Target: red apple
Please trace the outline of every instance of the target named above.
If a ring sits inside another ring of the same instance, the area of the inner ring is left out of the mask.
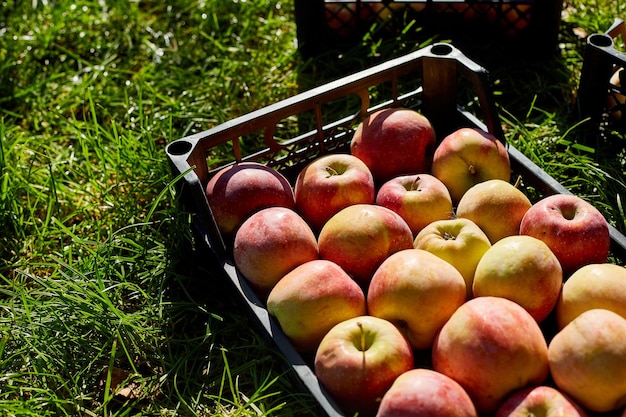
[[[582,266],[593,263],[603,263],[607,261],[610,247],[610,237],[607,221],[599,210],[581,198],[570,194],[556,194],[544,198],[535,203],[525,214],[520,225],[520,234],[532,236],[545,242],[559,259],[566,277]]]
[[[472,286],[477,265],[484,253],[492,246],[486,234],[471,220],[462,218],[455,218],[446,220],[434,221],[419,232],[414,241],[414,248],[429,251],[452,265],[460,272],[464,279],[466,286],[466,298],[470,298],[472,294]]]
[[[553,387],[545,385],[540,385],[519,390],[510,395],[499,408],[495,417],[525,417],[532,416],[555,417],[587,417],[586,413],[583,409],[567,396]]]
[[[610,310],[600,309],[594,309],[583,312],[554,336],[549,344],[549,362],[551,374],[557,387],[587,410],[595,412],[606,412],[617,411],[626,405],[626,319]]]
[[[259,293],[266,295],[282,277],[296,267],[306,262],[319,258],[318,248],[316,238],[308,224],[293,210],[281,207],[270,207],[255,213],[246,220],[237,231],[234,241],[233,251],[234,261],[239,271]]]
[[[413,368],[414,363],[413,354],[409,344],[395,326],[386,320],[369,316],[361,316],[344,321],[334,326],[323,338],[316,353],[314,363],[315,374],[322,385],[345,411],[350,413],[359,412],[359,415],[372,416],[376,413],[380,400],[398,376]]]
[[[397,213],[406,221],[414,235],[430,223],[439,220],[450,219],[454,214],[451,197],[445,185],[434,176],[427,174],[412,174],[393,178],[382,185],[376,196],[376,204],[386,207]]]
[[[524,308],[512,301],[498,297],[478,297],[468,301],[459,308],[444,325],[435,341],[432,351],[433,369],[446,375],[457,381],[466,391],[472,399],[479,413],[493,413],[510,393],[531,384],[542,384],[548,377],[548,347],[542,331],[537,323]]]
[[[293,191],[287,179],[279,172],[265,165],[254,162],[242,162],[224,168],[217,172],[209,181],[206,188],[207,199],[218,227],[221,232],[227,240],[231,240],[239,226],[252,214],[264,208],[276,206],[294,209],[295,205]]]
[[[366,315],[366,301],[362,288],[337,265],[327,260],[313,260],[298,266],[281,278],[271,291],[267,300],[267,309],[270,314],[276,317],[283,331],[287,335],[294,346],[299,352],[314,353],[324,335],[336,324],[350,318]]]
[[[436,335],[447,320],[466,300],[466,286],[463,277],[455,267],[432,253],[419,249],[407,249],[393,254],[386,259],[375,272],[369,286],[367,294],[367,308],[370,315],[385,319],[395,324],[409,341],[413,349],[430,349]]]
[[[477,417],[477,412],[470,398],[463,388],[454,380],[442,374],[429,369],[418,368],[406,372],[398,377],[382,399],[376,417]]]
[[[357,204],[373,204],[375,197],[375,189],[373,177],[367,166],[357,157],[347,154],[329,154],[316,159],[306,166],[298,175],[294,189],[296,209],[309,224],[314,231],[318,232],[328,219],[340,210],[350,205]]]
[[[434,153],[432,164],[432,174],[443,182],[447,187],[451,195],[454,204],[458,203],[464,193],[477,183],[491,179],[499,179],[509,182],[511,173],[508,153],[503,143],[490,133],[477,128],[461,128],[446,136],[437,147]]]
[[[402,108],[393,108],[380,110],[370,115],[358,125],[350,144],[351,154],[361,159],[370,169],[376,182],[381,184],[397,176],[426,172],[430,167],[435,140],[435,134],[434,129],[428,119],[414,110]]]
[[[407,223],[396,213],[382,206],[363,204],[358,204],[344,208],[328,220],[320,232],[318,239],[320,257],[337,263],[365,289],[368,285],[375,271],[384,260],[392,254],[400,250],[412,248],[413,242],[413,236]]]

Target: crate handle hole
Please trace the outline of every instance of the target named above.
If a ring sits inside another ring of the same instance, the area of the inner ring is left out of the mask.
[[[589,41],[592,45],[600,47],[608,47],[612,45],[613,44],[613,40],[612,39],[609,35],[605,34],[593,34],[589,37]]]
[[[453,51],[452,47],[450,45],[446,44],[436,44],[431,48],[431,52],[435,55],[441,56],[448,55]]]
[[[183,155],[187,153],[192,149],[192,145],[189,141],[180,140],[170,144],[168,147],[168,152],[172,155],[178,156]]]

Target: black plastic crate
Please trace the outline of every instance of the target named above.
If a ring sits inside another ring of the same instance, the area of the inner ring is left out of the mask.
[[[617,48],[616,42],[620,37],[622,42],[626,42],[626,25],[622,19],[616,19],[606,32],[592,34],[587,38],[577,96],[578,114],[582,120],[589,117],[594,134],[603,134],[611,130],[626,132],[626,54]]]
[[[438,40],[451,40],[464,51],[479,50],[486,52],[495,45],[513,48],[513,52],[542,57],[557,50],[563,0],[373,0],[295,0],[295,13],[299,48],[307,55],[315,55],[328,50],[341,50],[357,44],[369,30],[376,37],[395,36],[401,33],[409,39],[423,40],[434,37]]]
[[[245,310],[257,326],[260,333],[284,355],[301,384],[319,403],[319,415],[339,417],[344,415],[320,384],[313,371],[311,360],[297,352],[274,318],[270,316],[264,304],[234,265],[230,248],[218,230],[205,194],[205,187],[212,175],[225,166],[240,161],[257,161],[276,168],[292,182],[302,166],[319,156],[333,152],[348,152],[352,134],[360,120],[377,109],[402,106],[417,109],[433,123],[439,140],[452,131],[462,127],[477,127],[488,131],[504,142],[504,136],[489,83],[488,72],[452,45],[439,43],[299,94],[202,132],[173,141],[165,148],[175,176],[184,175],[183,180],[179,182],[177,192],[184,207],[194,215],[195,231],[215,256],[213,267],[221,270],[224,279],[230,282],[240,297]],[[507,143],[512,169],[538,196],[570,192],[512,146]],[[626,255],[626,237],[610,226],[613,255],[621,259]],[[232,150],[232,158],[214,163],[213,152],[216,147]],[[284,137],[280,132],[284,125],[299,132],[294,136]]]

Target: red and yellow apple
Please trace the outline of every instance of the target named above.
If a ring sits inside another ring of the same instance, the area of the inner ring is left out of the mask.
[[[525,388],[515,392],[506,399],[496,412],[495,417],[527,417],[532,416],[555,417],[587,417],[587,413],[577,404],[567,396],[552,386],[543,385]]]
[[[466,300],[466,287],[464,279],[458,270],[446,261],[429,252],[419,249],[408,249],[391,254],[374,273],[367,292],[367,308],[370,315],[385,319],[395,324],[415,349],[430,349],[436,335],[447,320]]]
[[[409,344],[396,327],[388,321],[370,316],[361,316],[338,323],[324,336],[317,350],[314,361],[315,373],[321,384],[344,411],[351,413],[357,412],[364,416],[375,416],[381,399],[399,375],[413,368],[413,353]]]
[[[450,219],[454,214],[451,197],[445,185],[434,176],[427,174],[414,174],[396,177],[388,181],[381,186],[376,196],[376,204],[386,207],[397,213],[406,221],[414,236],[426,226],[436,220]]]
[[[472,401],[466,392],[457,382],[447,376],[432,370],[423,368],[417,368],[405,372],[396,379],[391,387],[382,398],[376,417],[477,417],[478,415]]]
[[[626,319],[614,312],[604,309],[592,309],[584,312],[574,319],[555,335],[550,342],[548,355],[551,374],[557,387],[587,410],[594,412],[606,412],[615,411],[626,406]]]
[[[432,163],[432,174],[443,182],[447,187],[451,195],[454,204],[458,203],[464,193],[475,184],[491,179],[500,179],[509,183],[511,174],[509,155],[504,144],[490,133],[477,128],[461,128],[451,133],[442,140],[435,150]]]
[[[595,263],[605,263],[608,258],[610,246],[610,236],[607,221],[600,211],[582,198],[569,194],[556,194],[544,198],[536,202],[525,214],[520,225],[520,234],[529,235],[544,241],[556,255],[561,264],[566,278],[577,269],[585,265]]]
[[[293,209],[295,205],[293,190],[287,179],[279,172],[265,165],[254,162],[241,162],[224,168],[217,172],[209,181],[206,187],[206,194],[209,206],[212,212],[218,228],[226,240],[231,241],[239,226],[252,214],[264,208],[278,206]]]
[[[334,262],[341,267],[365,289],[368,285],[375,271],[385,259],[395,252],[413,247],[413,236],[407,223],[396,213],[382,206],[363,204],[358,204],[344,208],[329,219],[320,232],[318,239],[320,257]]]
[[[530,384],[541,384],[548,378],[548,348],[541,329],[537,323],[528,312],[516,303],[501,297],[479,297],[468,301],[460,307],[443,326],[433,345],[432,351],[433,369],[450,377],[459,383],[466,391],[472,399],[478,412],[487,414],[495,412],[509,394]]]
[[[480,227],[489,238],[492,244],[505,237],[519,234],[521,220],[532,205],[527,196],[513,184],[500,179],[490,179],[477,184],[468,189],[458,203],[456,210],[457,217],[470,219]]]
[[[293,210],[282,207],[270,207],[257,212],[250,216],[241,226],[236,233],[233,246],[233,256],[235,264],[239,271],[259,294],[265,297],[278,281],[294,268],[306,262],[319,258],[318,246],[314,233],[305,221]]]
[[[267,301],[267,311],[277,319],[283,331],[298,351],[308,353],[314,353],[324,335],[336,324],[350,318],[366,315],[366,299],[360,286],[337,265],[329,261],[323,260],[313,260],[296,267],[279,280],[269,294]]]
[[[360,159],[348,154],[328,154],[314,160],[301,170],[297,177],[294,190],[296,209],[312,228],[317,233],[328,219],[345,207],[355,204],[373,204],[375,200],[375,189],[373,177],[369,169]]]
[[[475,223],[468,219],[456,218],[432,222],[420,231],[414,240],[414,248],[428,251],[439,257],[454,266],[463,276],[466,286],[466,298],[470,298],[472,294],[472,286],[476,267],[483,255],[491,246],[490,242],[487,236]]]
[[[556,307],[556,315],[558,327],[562,328],[583,312],[591,309],[602,308],[610,310],[620,315],[626,319],[626,268],[617,264],[607,263],[593,264],[584,266],[574,272],[563,285],[562,291]]]
[[[427,172],[430,168],[432,154],[435,144],[435,132],[429,120],[417,111],[405,108],[390,108],[377,111],[371,114],[358,125],[350,144],[350,150],[351,154],[361,159],[370,169],[377,184],[381,184],[397,176]]]
[[[474,277],[473,286],[473,297],[491,296],[502,297],[515,302],[527,310],[537,322],[542,322],[553,310],[559,298],[563,281],[562,269],[557,258],[543,241],[526,235],[517,235],[503,238],[491,246],[482,257],[477,266]]]

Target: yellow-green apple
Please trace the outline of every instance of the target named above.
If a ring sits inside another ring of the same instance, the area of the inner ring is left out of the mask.
[[[337,265],[332,262],[324,260],[313,260],[296,267],[279,280],[269,294],[267,301],[267,311],[277,319],[283,331],[298,351],[308,353],[314,353],[324,335],[336,324],[350,318],[366,315],[366,299],[360,286]]]
[[[233,259],[239,271],[250,283],[252,287],[265,297],[278,281],[291,270],[304,263],[319,258],[318,245],[314,234],[310,227],[299,214],[290,209],[282,207],[270,207],[259,211],[250,216],[240,227],[235,236],[233,247]]]
[[[473,297],[492,296],[502,297],[517,303],[527,310],[538,323],[544,321],[553,310],[558,300],[563,282],[563,275],[559,261],[546,244],[541,240],[525,235],[517,235],[503,238],[491,246],[482,257],[476,268],[473,284]]]
[[[410,229],[405,220],[396,213],[384,207],[372,204],[358,204],[344,208],[329,219],[320,232],[318,239],[320,257],[337,263],[365,289],[368,285],[374,272],[387,257],[400,250],[412,248],[413,242],[413,236]]]
[[[315,232],[318,232],[328,219],[340,210],[350,205],[357,204],[372,204],[375,200],[375,189],[373,177],[368,167],[358,158],[349,154],[327,154],[314,160],[299,172],[294,189],[296,209],[309,224]]]
[[[450,219],[454,214],[451,197],[445,185],[435,177],[429,174],[413,174],[396,177],[386,182],[380,187],[376,196],[376,204],[386,207],[399,214],[407,223],[415,236],[422,228],[434,221],[446,219]]]
[[[409,344],[396,327],[388,321],[370,316],[361,316],[338,323],[322,339],[315,355],[314,362],[315,373],[321,384],[344,411],[350,413],[359,412],[359,415],[370,416],[375,414],[381,399],[399,375],[413,368],[414,364],[413,353]]]
[[[444,325],[434,342],[432,350],[433,369],[446,375],[457,381],[466,391],[472,399],[479,413],[493,413],[510,393],[531,384],[541,384],[548,378],[548,347],[542,331],[537,323],[528,312],[516,303],[501,297],[480,297],[469,300],[459,308]]]
[[[217,172],[209,181],[206,187],[206,194],[209,206],[217,225],[225,240],[231,243],[238,227],[252,214],[264,208],[277,206],[293,209],[295,205],[293,190],[287,179],[278,171],[265,165],[254,162],[241,162],[224,168]]]
[[[382,398],[376,417],[477,417],[478,415],[470,397],[458,383],[444,374],[425,368],[417,368],[408,371],[399,376]]]
[[[552,386],[543,385],[524,388],[515,392],[508,397],[496,412],[495,417],[527,417],[532,416],[555,417],[587,417],[585,410],[577,404],[570,398]]]
[[[463,195],[457,205],[456,216],[470,219],[480,227],[489,238],[492,244],[505,237],[519,234],[521,220],[532,204],[527,196],[516,186],[506,181],[499,179],[492,179],[484,181],[473,186]]]
[[[437,147],[434,153],[432,164],[432,174],[441,180],[449,189],[454,205],[458,202],[466,191],[474,185],[489,179],[499,179],[509,182],[511,176],[509,155],[503,143],[490,133],[477,128],[460,128],[444,138]]]
[[[407,339],[414,349],[423,350],[430,348],[437,333],[458,307],[464,303],[466,298],[466,286],[463,277],[455,267],[433,254],[422,249],[407,249],[395,253],[388,257],[374,273],[367,291],[367,308],[370,315],[382,318],[394,323]]]
[[[615,411],[626,405],[626,319],[614,312],[604,309],[594,309],[585,311],[554,335],[549,345],[549,362],[551,375],[557,387],[587,410],[594,412],[606,412]]]
[[[585,265],[595,263],[605,263],[608,258],[610,246],[610,236],[607,221],[600,211],[582,198],[569,194],[556,194],[544,198],[534,203],[524,216],[520,225],[520,234],[529,235],[544,241],[556,255],[560,262],[566,279],[575,270]]]
[[[428,225],[418,233],[414,241],[414,248],[428,251],[453,265],[463,276],[466,286],[466,298],[470,298],[472,294],[472,285],[476,267],[483,254],[492,246],[486,234],[471,220],[462,218],[454,218],[445,220],[435,221]]]
[[[361,159],[370,169],[377,184],[381,184],[396,176],[425,172],[429,170],[435,143],[435,132],[429,120],[417,111],[405,108],[390,108],[377,111],[371,114],[358,125],[350,144],[350,150],[351,154]]]
[[[562,291],[556,306],[556,316],[558,327],[562,328],[583,312],[591,309],[600,308],[607,309],[619,314],[626,319],[626,267],[610,263],[601,264],[592,264],[584,266],[574,272],[563,285]]]

